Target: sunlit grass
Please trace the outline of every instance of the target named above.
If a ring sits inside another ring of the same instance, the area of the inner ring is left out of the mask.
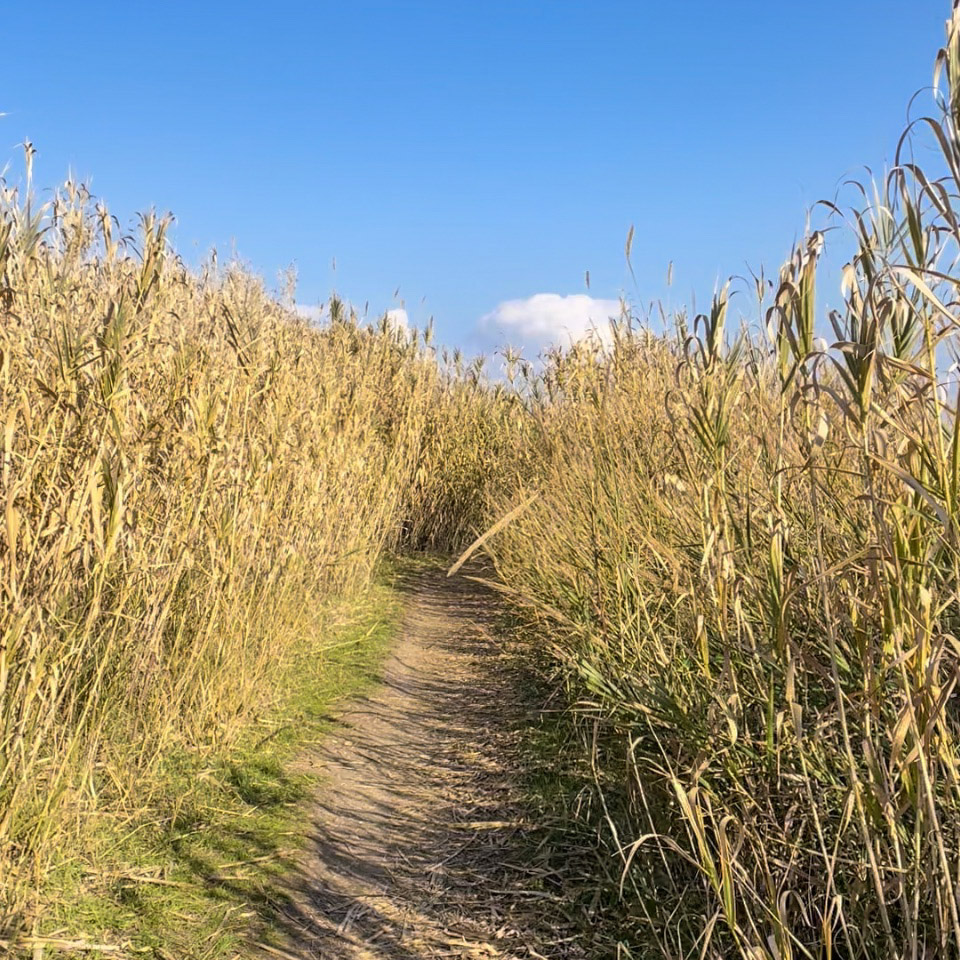
[[[434,469],[430,457],[446,454],[444,425],[462,421],[462,432],[507,422],[512,399],[498,398],[474,376],[439,363],[427,337],[410,338],[386,324],[365,327],[335,299],[324,327],[310,326],[239,267],[219,268],[214,257],[197,273],[187,269],[166,244],[167,219],[145,215],[137,238],[121,236],[118,225],[81,185],[68,183],[41,207],[32,196],[29,175],[33,152],[27,144],[27,184],[0,190],[0,475],[3,503],[0,545],[0,920],[10,929],[32,928],[45,917],[49,875],[101,820],[149,809],[161,771],[173,756],[220,757],[273,701],[277,680],[304,639],[323,647],[321,614],[332,597],[361,597],[383,556],[401,543],[447,545],[471,534],[484,513],[484,490],[461,496],[470,511],[448,508],[452,476],[485,452],[482,444]]]
[[[306,802],[316,789],[317,776],[298,771],[293,762],[304,751],[311,751],[332,725],[337,705],[376,681],[402,608],[402,594],[390,578],[370,591],[362,604],[340,605],[326,612],[323,643],[304,641],[290,654],[286,671],[275,680],[274,705],[255,719],[231,747],[212,758],[182,749],[172,750],[155,770],[148,804],[100,818],[69,856],[60,859],[47,880],[45,930],[95,931],[97,941],[140,952],[147,949],[161,956],[220,957],[250,950],[252,943],[283,939],[282,911],[291,895],[286,881],[312,822]]]
[[[960,196],[959,19],[954,14],[941,60],[939,116],[911,130],[940,149],[925,173],[909,161],[910,137],[889,176],[861,191],[862,208],[849,217],[857,249],[844,275],[830,344],[816,342],[816,275],[825,237],[816,232],[799,245],[774,284],[758,280],[753,330],[767,330],[767,340],[731,327],[728,289],[721,289],[704,316],[675,318],[676,337],[620,323],[608,347],[593,341],[552,357],[528,392],[542,441],[522,491],[503,497],[501,514],[530,501],[489,543],[503,588],[527,622],[527,633],[554,653],[596,774],[594,799],[582,809],[605,828],[604,857],[618,850],[619,888],[636,956],[778,958],[955,956],[960,942],[960,789],[955,688],[960,667],[957,518],[960,514],[960,433],[955,382],[945,385],[960,325],[956,213]]]

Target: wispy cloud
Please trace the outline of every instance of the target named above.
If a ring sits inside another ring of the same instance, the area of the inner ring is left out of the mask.
[[[585,294],[562,295],[554,293],[539,293],[528,298],[505,301],[481,318],[479,325],[482,332],[505,337],[518,345],[536,347],[554,344],[563,344],[579,340],[595,330],[602,338],[609,334],[609,318],[621,316],[621,304],[619,300],[594,298]]]
[[[293,310],[300,316],[313,322],[317,322],[324,316],[325,310],[325,304],[310,305],[308,304],[296,303]]]

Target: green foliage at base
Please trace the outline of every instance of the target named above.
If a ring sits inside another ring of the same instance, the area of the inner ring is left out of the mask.
[[[248,954],[257,942],[270,942],[274,936],[273,922],[286,901],[283,882],[310,826],[302,808],[315,789],[318,776],[298,770],[296,762],[336,724],[333,708],[376,682],[403,609],[398,569],[394,568],[356,604],[330,612],[327,636],[306,639],[291,660],[269,714],[256,719],[240,738],[239,743],[221,755],[194,756],[182,751],[166,758],[160,765],[149,806],[125,815],[112,815],[90,831],[90,846],[61,862],[48,880],[45,898],[57,904],[38,934],[121,946],[123,951],[156,958],[215,958]]]

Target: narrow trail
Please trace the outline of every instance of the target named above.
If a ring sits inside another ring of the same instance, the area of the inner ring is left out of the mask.
[[[321,775],[309,847],[302,859],[293,898],[297,910],[288,913],[289,955],[328,960],[423,960],[442,957],[570,958],[583,956],[563,920],[562,903],[541,884],[545,870],[517,788],[517,729],[530,706],[490,627],[496,601],[481,586],[462,578],[447,580],[440,571],[420,575],[413,584],[404,623],[386,667],[383,683],[365,699],[353,703],[311,762]]]

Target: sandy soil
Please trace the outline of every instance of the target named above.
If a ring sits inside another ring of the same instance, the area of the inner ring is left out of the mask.
[[[574,937],[564,928],[561,905],[537,882],[542,870],[518,787],[516,737],[526,711],[532,708],[490,628],[495,602],[484,588],[462,577],[448,580],[438,571],[416,578],[400,636],[387,663],[383,683],[367,698],[350,705],[312,762],[322,775],[313,816],[313,833],[292,893],[296,908],[286,911],[291,944],[283,955],[341,960],[422,960],[442,957],[565,958],[582,956]]]

